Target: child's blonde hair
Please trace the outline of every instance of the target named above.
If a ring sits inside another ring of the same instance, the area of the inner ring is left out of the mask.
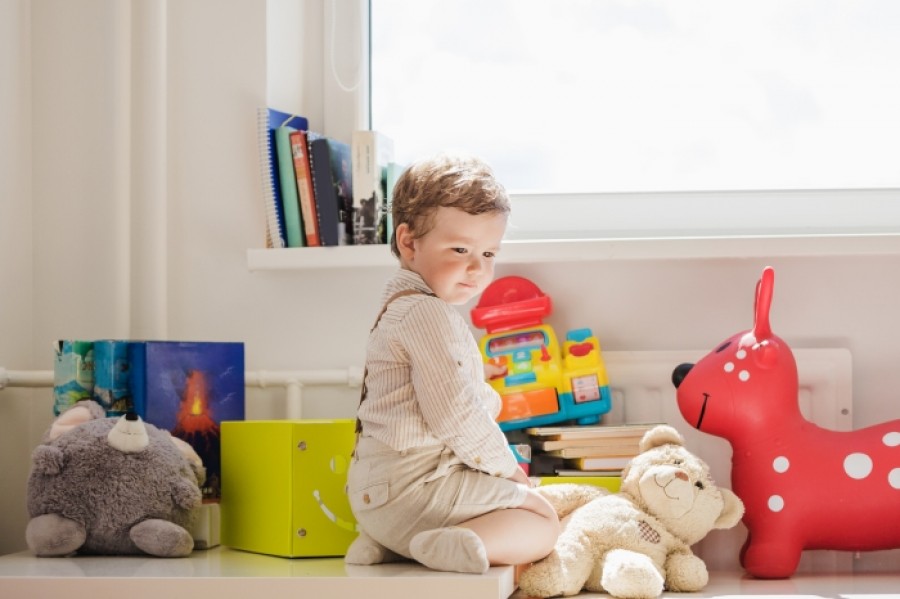
[[[508,214],[511,208],[506,190],[496,179],[490,166],[479,158],[462,155],[440,154],[433,157],[416,162],[403,172],[396,182],[393,192],[392,213],[394,229],[405,222],[416,239],[426,235],[434,226],[434,217],[439,207],[458,208],[472,215],[497,212]],[[400,257],[395,234],[391,231],[391,250],[396,257]]]

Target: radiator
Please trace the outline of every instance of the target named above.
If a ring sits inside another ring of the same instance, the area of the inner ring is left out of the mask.
[[[725,440],[698,431],[684,421],[677,407],[671,373],[678,364],[698,361],[708,350],[679,351],[607,351],[603,353],[608,372],[612,396],[612,410],[603,417],[604,424],[663,422],[671,425],[684,435],[687,448],[708,462],[717,484],[730,487],[730,469],[731,447]],[[852,377],[850,352],[845,349],[794,349],[798,369],[800,408],[805,417],[823,428],[849,431],[852,427]],[[247,387],[285,387],[285,416],[299,419],[303,413],[301,388],[308,385],[319,386],[358,387],[361,381],[362,368],[351,367],[340,370],[270,371],[247,371],[246,376]],[[738,554],[746,536],[746,529],[740,525],[728,531],[715,530],[693,548],[711,570],[738,570]],[[825,571],[852,571],[854,556],[846,552],[808,551],[803,554],[798,572]],[[53,384],[52,371],[9,371],[0,367],[0,386],[47,387]]]

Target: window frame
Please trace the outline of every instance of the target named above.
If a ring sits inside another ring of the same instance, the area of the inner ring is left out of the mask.
[[[507,238],[517,240],[596,239],[661,239],[706,237],[871,235],[900,234],[900,188],[872,189],[762,190],[742,190],[612,193],[511,193],[513,212]],[[328,27],[338,3],[334,0],[324,0],[323,98],[344,98],[340,101],[326,101],[324,106],[326,129],[333,135],[347,135],[346,127],[368,129],[371,123],[370,0],[357,0],[342,5],[341,11],[358,12],[358,26],[345,28]],[[332,51],[340,52],[342,47],[348,53],[360,51],[360,82],[356,89],[348,92],[335,77],[333,66],[349,58],[331,55]]]

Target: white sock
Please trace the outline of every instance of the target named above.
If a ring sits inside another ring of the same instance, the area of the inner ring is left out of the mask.
[[[486,572],[490,566],[483,543],[479,537],[470,529],[459,527],[450,527],[425,531],[414,536],[410,543],[410,553],[412,557],[424,565],[435,570],[482,574]]]
[[[371,565],[402,560],[403,558],[380,544],[363,531],[360,532],[356,539],[352,542],[345,555],[345,562],[349,564],[358,565]]]

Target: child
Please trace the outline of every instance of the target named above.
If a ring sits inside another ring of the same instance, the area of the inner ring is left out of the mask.
[[[372,564],[407,556],[437,570],[482,573],[491,565],[532,563],[551,552],[559,533],[559,519],[549,503],[531,489],[528,478],[519,467],[495,418],[500,409],[500,397],[484,379],[484,368],[478,347],[465,320],[453,306],[464,304],[483,291],[493,278],[494,260],[504,234],[510,209],[508,196],[485,163],[475,158],[441,156],[412,165],[396,182],[392,209],[395,231],[390,244],[402,267],[386,285],[383,308],[369,337],[362,397],[358,413],[359,437],[347,479],[350,502],[361,532],[346,554],[347,564]]]

